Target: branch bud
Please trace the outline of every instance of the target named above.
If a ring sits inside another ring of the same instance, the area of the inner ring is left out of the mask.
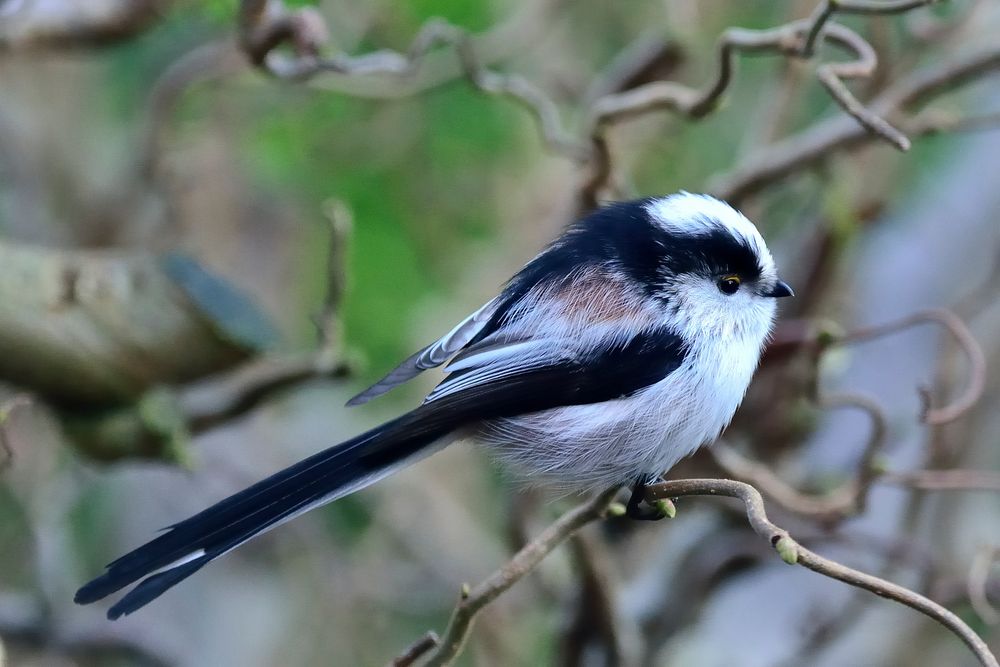
[[[798,545],[790,536],[783,536],[778,539],[774,545],[775,549],[784,562],[791,565],[796,564],[798,559]]]

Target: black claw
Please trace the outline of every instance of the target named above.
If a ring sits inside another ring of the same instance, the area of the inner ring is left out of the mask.
[[[660,508],[646,504],[644,498],[647,485],[646,478],[641,478],[635,482],[632,488],[632,493],[626,505],[626,516],[635,520],[654,521],[660,520],[666,518],[667,514]]]

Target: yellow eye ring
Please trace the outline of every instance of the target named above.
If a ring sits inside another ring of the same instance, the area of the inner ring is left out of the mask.
[[[727,295],[734,294],[739,288],[741,284],[741,278],[736,274],[728,274],[717,280],[717,285],[720,291]]]

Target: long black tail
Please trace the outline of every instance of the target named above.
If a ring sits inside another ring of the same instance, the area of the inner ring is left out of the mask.
[[[138,581],[143,580],[108,611],[108,618],[112,620],[135,611],[217,558],[257,535],[308,510],[356,491],[386,476],[451,430],[449,425],[438,419],[419,419],[419,409],[310,457],[263,480],[168,528],[164,534],[111,563],[103,574],[80,588],[75,597],[76,603],[85,604],[99,600]]]

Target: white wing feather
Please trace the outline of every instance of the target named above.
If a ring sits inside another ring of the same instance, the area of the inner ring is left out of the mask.
[[[456,354],[482,330],[499,305],[500,298],[496,297],[466,318],[448,333],[438,340],[405,360],[380,380],[348,401],[347,406],[360,405],[419,375],[422,371],[439,366]]]
[[[576,353],[557,339],[513,340],[498,343],[490,336],[464,352],[446,369],[453,374],[440,383],[425,399],[425,403],[480,384],[489,383],[533,369],[540,368],[576,357]]]

